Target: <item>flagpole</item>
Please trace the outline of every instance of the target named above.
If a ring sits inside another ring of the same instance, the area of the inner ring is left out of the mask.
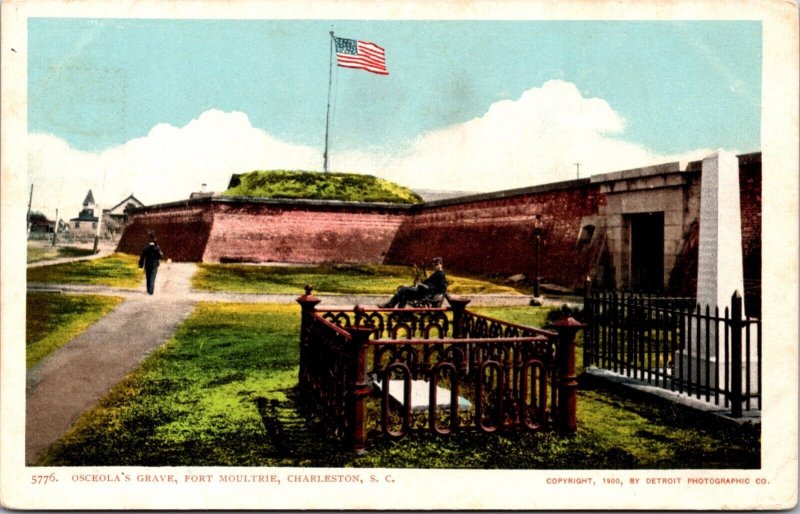
[[[330,103],[332,76],[332,58],[333,54],[334,32],[330,31],[331,40],[330,44],[329,61],[329,83],[326,115],[325,136],[324,161],[324,172],[328,173],[329,169],[328,151],[329,131]]]

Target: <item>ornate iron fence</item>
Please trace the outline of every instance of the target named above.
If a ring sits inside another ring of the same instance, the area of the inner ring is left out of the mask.
[[[303,400],[316,406],[333,428],[333,432],[350,443],[355,451],[364,451],[368,437],[377,436],[399,439],[413,433],[428,432],[443,436],[462,431],[495,432],[499,431],[556,429],[566,434],[576,430],[574,358],[575,334],[584,326],[570,318],[556,323],[548,330],[514,324],[477,314],[466,309],[469,300],[450,299],[451,308],[367,309],[363,308],[316,310],[319,300],[311,295],[311,288],[307,287],[306,294],[297,299],[302,308],[299,386]]]
[[[674,391],[731,409],[731,416],[741,417],[743,410],[761,409],[761,360],[762,348],[760,319],[743,317],[742,298],[738,291],[732,295],[730,308],[703,308],[692,298],[663,298],[605,291],[593,291],[588,280],[583,304],[586,323],[583,349],[584,367],[594,366],[659,387]]]

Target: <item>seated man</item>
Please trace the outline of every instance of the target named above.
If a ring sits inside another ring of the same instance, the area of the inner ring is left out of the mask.
[[[443,263],[442,258],[438,257],[432,260],[435,270],[430,276],[415,286],[404,286],[400,287],[392,298],[387,303],[379,305],[380,308],[392,308],[396,306],[403,308],[410,301],[420,299],[426,296],[432,296],[446,293],[447,287],[447,282],[445,274],[443,270]]]

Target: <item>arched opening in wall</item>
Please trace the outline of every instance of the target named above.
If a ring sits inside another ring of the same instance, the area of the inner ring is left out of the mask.
[[[626,283],[631,290],[645,292],[661,292],[664,288],[664,211],[632,214],[624,216],[625,226],[628,238],[629,258],[628,276],[626,278]]]

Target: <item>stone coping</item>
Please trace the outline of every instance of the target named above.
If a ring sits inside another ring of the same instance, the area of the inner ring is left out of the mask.
[[[288,199],[251,197],[243,196],[211,196],[209,197],[200,197],[170,202],[155,204],[138,208],[132,210],[132,214],[144,213],[154,210],[173,207],[185,207],[210,204],[250,204],[305,207],[327,207],[366,210],[375,210],[406,211],[416,206],[412,204],[401,204],[370,202],[356,202],[332,200]]]
[[[613,182],[669,174],[680,173],[685,172],[688,167],[677,161],[668,163],[614,172],[597,175],[593,175],[591,178],[592,183],[600,183]]]
[[[526,195],[569,189],[590,185],[590,178],[583,178],[520,188],[484,193],[471,194],[466,196],[457,197],[433,201],[415,205],[416,209],[424,209],[430,207],[435,207],[494,200]]]
[[[592,183],[599,183],[610,182],[655,176],[664,174],[685,173],[693,173],[700,172],[702,168],[702,160],[696,160],[692,161],[676,161],[649,166],[601,174],[592,175],[591,180]],[[744,165],[748,165],[761,160],[761,152],[754,152],[750,153],[736,155],[740,166]]]

